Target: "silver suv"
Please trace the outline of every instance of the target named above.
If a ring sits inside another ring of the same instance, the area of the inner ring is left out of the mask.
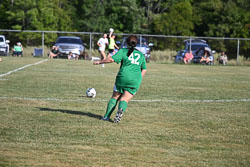
[[[84,49],[83,43],[80,37],[68,36],[60,36],[59,38],[58,36],[57,42],[56,40],[55,46],[58,46],[59,48],[59,57],[67,57],[69,53],[69,52],[73,52],[71,53],[79,55],[83,53],[85,48]]]
[[[153,43],[148,43],[148,41],[144,38],[138,38],[138,41],[139,39],[137,46],[136,44],[136,49],[140,51],[142,53],[143,53],[147,62],[150,62],[150,58],[151,48],[149,48],[153,46]],[[121,44],[120,48],[127,48],[127,41],[126,43],[127,37],[124,37]]]
[[[9,43],[10,41],[5,39],[5,36],[4,35],[0,35],[0,55],[2,55],[7,56],[9,53]]]

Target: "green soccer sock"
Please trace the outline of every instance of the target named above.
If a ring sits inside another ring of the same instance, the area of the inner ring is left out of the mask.
[[[120,101],[118,108],[118,110],[122,108],[123,110],[124,113],[126,109],[128,104],[126,101]]]
[[[109,118],[115,109],[117,104],[117,100],[113,98],[111,98],[108,103],[106,111],[106,114],[104,116],[106,119],[108,117]]]

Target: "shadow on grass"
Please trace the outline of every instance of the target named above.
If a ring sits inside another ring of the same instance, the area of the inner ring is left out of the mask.
[[[81,115],[86,116],[97,119],[101,119],[102,117],[101,115],[97,115],[89,112],[83,112],[70,110],[56,109],[47,108],[35,107],[41,110],[42,111],[47,111],[58,112],[70,114],[77,115]]]

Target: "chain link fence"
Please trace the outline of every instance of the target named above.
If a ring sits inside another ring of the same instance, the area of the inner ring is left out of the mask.
[[[151,61],[161,61],[165,62],[167,61],[172,62],[178,51],[183,49],[184,45],[183,41],[191,39],[201,39],[206,40],[213,50],[215,50],[217,54],[222,51],[225,51],[229,58],[229,59],[233,59],[236,61],[237,65],[242,57],[248,61],[250,57],[250,38],[236,38],[214,37],[202,37],[182,36],[160,35],[138,34],[133,34],[138,36],[140,40],[144,38],[151,43],[153,43],[153,47],[151,47]],[[0,35],[4,35],[6,39],[10,40],[10,50],[9,55],[12,55],[12,51],[14,46],[17,42],[21,42],[24,48],[23,56],[32,56],[36,47],[42,49],[42,56],[44,57],[48,56],[51,48],[59,36],[76,36],[81,38],[84,43],[85,51],[88,55],[88,57],[99,56],[97,43],[98,39],[102,37],[104,33],[94,32],[75,32],[53,31],[43,31],[21,30],[0,30]],[[116,41],[122,41],[124,37],[132,34],[118,34],[114,33],[116,36]]]

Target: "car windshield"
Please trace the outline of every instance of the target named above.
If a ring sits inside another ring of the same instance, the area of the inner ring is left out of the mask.
[[[0,42],[4,42],[3,38],[1,36],[0,38]]]
[[[71,43],[78,44],[82,44],[82,41],[80,39],[72,38],[59,38],[56,43]]]
[[[146,39],[145,38],[141,38],[141,45],[140,42],[140,38],[138,38],[138,42],[136,46],[137,47],[147,47],[148,45],[148,43]],[[123,43],[126,48],[127,46],[126,39],[128,38],[124,38]]]
[[[206,47],[203,45],[191,45],[191,49],[192,51],[196,51],[202,47]],[[187,45],[187,49],[185,50],[190,50],[190,45]]]
[[[137,47],[141,47],[139,46],[146,47],[147,47],[147,45],[143,43],[140,45],[140,43],[135,46]]]

